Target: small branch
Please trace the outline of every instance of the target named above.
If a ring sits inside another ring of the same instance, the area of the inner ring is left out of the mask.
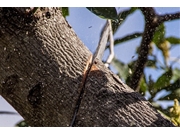
[[[148,8],[144,7],[140,7],[140,9],[145,17],[145,19],[149,20],[153,20],[156,15],[155,10],[151,7],[146,7]]]
[[[121,38],[117,39],[116,40],[115,38],[114,45],[116,45],[120,43],[128,41],[132,39],[138,38],[138,37],[142,36],[142,33],[136,32],[138,33],[131,34]],[[109,47],[108,45],[107,48]]]
[[[146,8],[142,7],[144,8],[140,8],[145,18],[145,29],[143,34],[142,41],[140,47],[139,56],[135,66],[134,71],[132,75],[130,80],[131,80],[128,85],[133,89],[136,90],[138,87],[140,81],[143,74],[144,69],[147,61],[148,59],[149,49],[149,45],[153,39],[153,36],[155,32],[157,27],[162,23],[166,21],[174,20],[175,19],[179,19],[180,17],[180,12],[173,14],[160,15],[156,14],[154,9],[151,7]]]
[[[170,14],[160,15],[158,19],[158,22],[161,23],[166,22],[164,21],[169,21],[177,19],[180,19],[180,12],[176,12],[178,13]]]
[[[131,77],[130,81],[128,85],[133,89],[137,91],[138,86],[144,71],[145,65],[148,59],[149,49],[149,45],[153,38],[153,36],[157,26],[157,22],[153,21],[155,17],[156,18],[157,18],[155,12],[153,8],[140,8],[145,17],[146,22],[145,25],[145,29],[143,34],[141,43],[139,52],[139,56],[137,61],[135,65],[134,71]]]
[[[18,115],[18,113],[14,112],[4,111],[0,111],[0,116],[1,114],[10,115],[8,114],[13,115],[15,115],[13,114]]]

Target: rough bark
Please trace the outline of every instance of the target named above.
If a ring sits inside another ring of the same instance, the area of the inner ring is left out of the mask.
[[[104,66],[102,62],[97,59],[91,68],[86,81],[84,94],[76,121],[74,126],[173,126],[169,121],[164,119],[152,106],[148,101],[137,92],[133,90],[125,84],[114,74],[108,69]]]
[[[71,122],[72,126],[173,126],[172,123],[165,119],[153,108],[151,104],[142,97],[139,93],[135,92],[126,85],[122,83],[116,75],[115,75],[104,66],[102,62],[97,59],[92,65],[91,63],[92,55],[91,53],[78,38],[75,33],[62,16],[60,10],[57,8],[39,8],[35,10],[24,8],[1,8],[0,11],[0,67],[0,93],[19,113],[27,122],[31,126],[69,126]]]
[[[77,100],[83,85],[85,69],[88,65],[88,61],[92,54],[90,52],[77,37],[65,20],[61,15],[59,10],[55,9],[45,9],[39,12],[39,19],[36,17],[33,18],[26,15],[18,17],[20,14],[24,14],[17,8],[3,8],[1,12],[0,56],[0,76],[1,74],[0,81],[1,83],[0,88],[1,94],[24,118],[30,126],[69,126],[73,115]],[[42,16],[42,14],[47,14],[47,12],[51,13],[51,17]],[[30,19],[30,23],[26,21]]]

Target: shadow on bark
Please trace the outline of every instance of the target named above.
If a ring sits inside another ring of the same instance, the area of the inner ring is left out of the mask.
[[[118,127],[123,126],[127,127],[132,126],[173,126],[171,122],[163,118],[153,107],[144,97],[137,92],[135,92],[130,88],[126,85],[121,82],[117,76],[107,69],[105,67],[102,63],[103,62],[99,62],[95,65],[93,65],[86,82],[84,94],[81,103],[76,120],[74,126],[93,126],[108,127],[106,126],[114,127]]]

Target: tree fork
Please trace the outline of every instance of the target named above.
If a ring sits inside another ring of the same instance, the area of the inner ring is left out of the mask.
[[[120,79],[109,70],[104,65],[100,60],[96,59],[91,67],[86,79],[85,78],[85,74],[91,58],[92,58],[92,53],[86,48],[66,21],[58,8],[38,8],[35,10],[24,8],[0,8],[0,64],[0,93],[19,113],[27,122],[31,126],[69,126],[72,120],[78,99],[84,84],[84,93],[74,122],[74,126],[174,126],[171,122],[165,119],[153,108],[151,104],[142,97],[139,93],[135,92],[126,85],[122,83]]]

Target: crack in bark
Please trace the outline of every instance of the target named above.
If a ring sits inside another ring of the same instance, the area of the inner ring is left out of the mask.
[[[70,125],[70,127],[74,127],[73,126],[75,122],[76,117],[79,109],[79,107],[81,103],[82,98],[84,93],[84,90],[86,82],[88,75],[91,70],[91,68],[93,64],[93,62],[92,55],[91,55],[87,62],[87,63],[84,70],[82,82],[80,94],[76,104],[72,119]]]

